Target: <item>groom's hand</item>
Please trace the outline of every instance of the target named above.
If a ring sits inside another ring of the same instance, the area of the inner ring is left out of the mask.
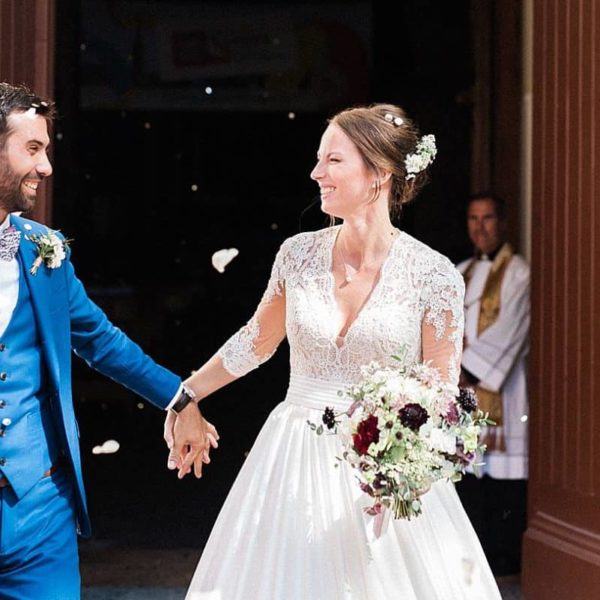
[[[217,448],[219,436],[215,428],[203,418],[197,405],[192,402],[177,415],[169,412],[165,421],[164,430],[164,438],[170,450],[167,467],[172,470],[178,469],[178,478],[182,478],[194,469],[195,477],[200,478],[202,474],[202,465],[210,463],[209,452],[211,447]]]

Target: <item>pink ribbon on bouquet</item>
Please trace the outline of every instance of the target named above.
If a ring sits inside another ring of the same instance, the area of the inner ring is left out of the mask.
[[[389,525],[390,515],[390,511],[383,506],[380,511],[374,516],[373,527],[373,532],[375,539],[379,538],[386,532]]]

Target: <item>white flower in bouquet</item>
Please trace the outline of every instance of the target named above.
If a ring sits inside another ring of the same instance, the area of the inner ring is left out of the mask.
[[[437,428],[431,430],[429,438],[429,444],[432,449],[448,454],[456,454],[456,434]]]
[[[390,394],[391,397],[397,397],[404,393],[404,379],[399,376],[390,376],[384,383],[384,389],[386,393]]]

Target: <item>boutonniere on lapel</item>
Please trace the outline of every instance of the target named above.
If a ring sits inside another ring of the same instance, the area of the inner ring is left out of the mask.
[[[30,269],[31,275],[35,275],[42,264],[51,269],[59,268],[66,257],[66,252],[72,240],[62,239],[54,232],[47,230],[47,234],[34,234],[26,235],[26,239],[34,243],[37,247],[38,254]]]

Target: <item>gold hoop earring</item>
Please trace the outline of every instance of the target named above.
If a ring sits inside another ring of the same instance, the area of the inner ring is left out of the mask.
[[[372,197],[371,198],[368,203],[371,204],[375,202],[378,198],[380,194],[381,190],[381,183],[379,179],[378,179],[374,182],[373,182],[371,187],[374,188],[374,192]]]

